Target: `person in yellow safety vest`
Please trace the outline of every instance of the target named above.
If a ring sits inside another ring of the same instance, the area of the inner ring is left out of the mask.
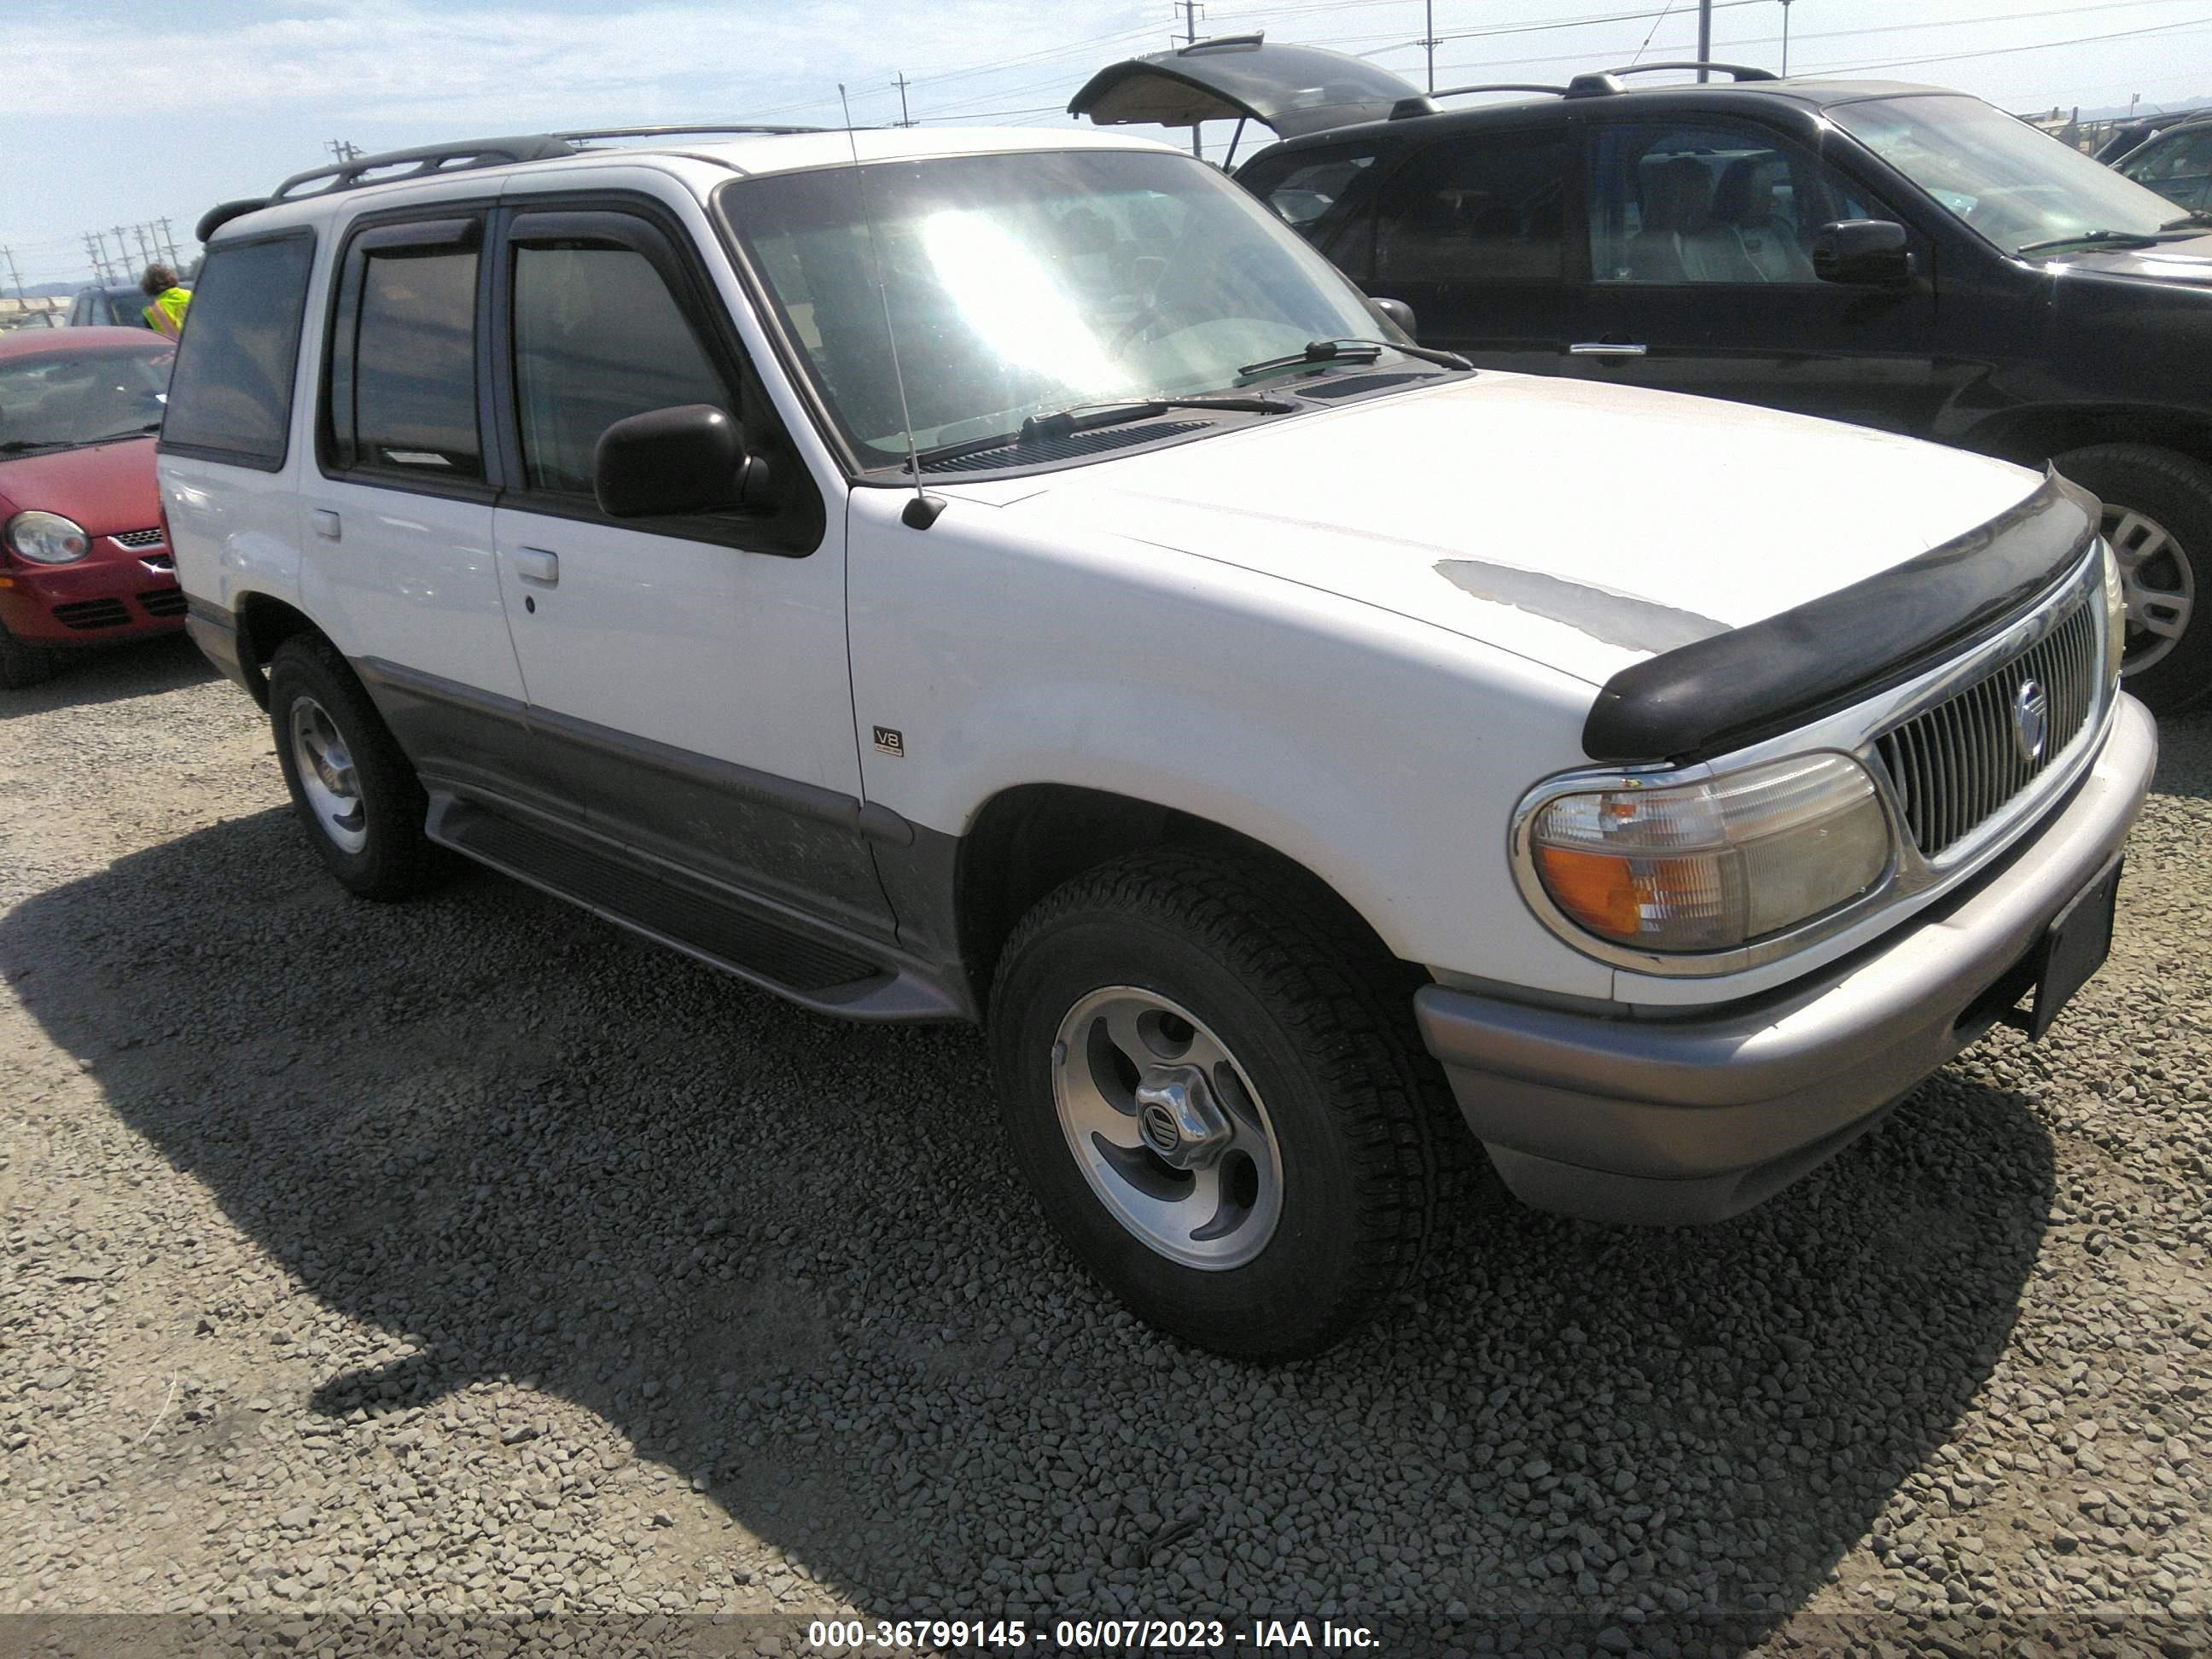
[[[179,337],[192,292],[180,286],[176,270],[165,264],[156,263],[148,265],[141,282],[142,290],[152,302],[143,308],[143,316],[147,326],[173,340]]]

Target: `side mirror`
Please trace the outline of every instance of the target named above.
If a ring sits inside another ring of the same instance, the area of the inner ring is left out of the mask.
[[[1875,220],[1848,220],[1826,223],[1818,231],[1812,250],[1813,270],[1820,280],[1840,284],[1893,286],[1910,282],[1913,273],[1913,262],[1905,227],[1892,222]]]
[[[652,410],[614,422],[602,433],[595,447],[592,471],[594,493],[601,510],[617,518],[647,517],[758,504],[766,491],[769,472],[763,459],[745,453],[737,424],[725,410],[709,404],[691,404]]]
[[[1369,307],[1377,316],[1402,331],[1408,339],[1418,340],[1417,321],[1414,310],[1407,303],[1398,299],[1371,297],[1368,300]]]

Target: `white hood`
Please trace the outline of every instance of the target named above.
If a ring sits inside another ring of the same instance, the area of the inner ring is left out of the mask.
[[[1487,371],[1444,386],[1317,413],[1277,417],[1206,440],[1049,475],[945,492],[1002,502],[1029,534],[1099,531],[1275,575],[1436,624],[1597,684],[1636,661],[1717,632],[1751,623],[1893,567],[1995,517],[2037,488],[2038,475],[2010,465],[1883,433],[1715,400]]]

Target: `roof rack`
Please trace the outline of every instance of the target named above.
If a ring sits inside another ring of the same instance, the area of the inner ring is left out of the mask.
[[[1623,66],[1605,71],[1580,74],[1571,78],[1563,95],[1570,99],[1614,95],[1626,90],[1620,82],[1622,76],[1670,70],[1689,70],[1726,73],[1735,82],[1778,81],[1781,77],[1772,71],[1753,66],[1698,60],[1680,60]]]
[[[822,131],[816,127],[749,124],[703,124],[616,127],[466,140],[356,155],[332,166],[303,171],[285,179],[270,197],[226,201],[204,213],[196,227],[196,235],[203,243],[224,223],[251,211],[286,200],[326,194],[378,184],[521,162],[569,157],[580,153],[580,147],[601,140],[691,136],[787,135]]]
[[[1433,100],[1478,94],[1512,92],[1563,96],[1567,93],[1565,87],[1542,83],[1481,83],[1440,88],[1421,95],[1401,100],[1391,110],[1388,119],[1400,120],[1437,112]]]

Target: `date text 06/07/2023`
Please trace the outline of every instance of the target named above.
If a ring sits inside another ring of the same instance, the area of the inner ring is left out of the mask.
[[[1216,1619],[975,1619],[939,1620],[836,1620],[811,1621],[808,1629],[809,1646],[825,1651],[874,1649],[1024,1650],[1033,1646],[1046,1651],[1110,1652],[1201,1651],[1234,1648],[1370,1650],[1378,1646],[1375,1633],[1364,1626],[1303,1619],[1253,1620],[1234,1626]]]

